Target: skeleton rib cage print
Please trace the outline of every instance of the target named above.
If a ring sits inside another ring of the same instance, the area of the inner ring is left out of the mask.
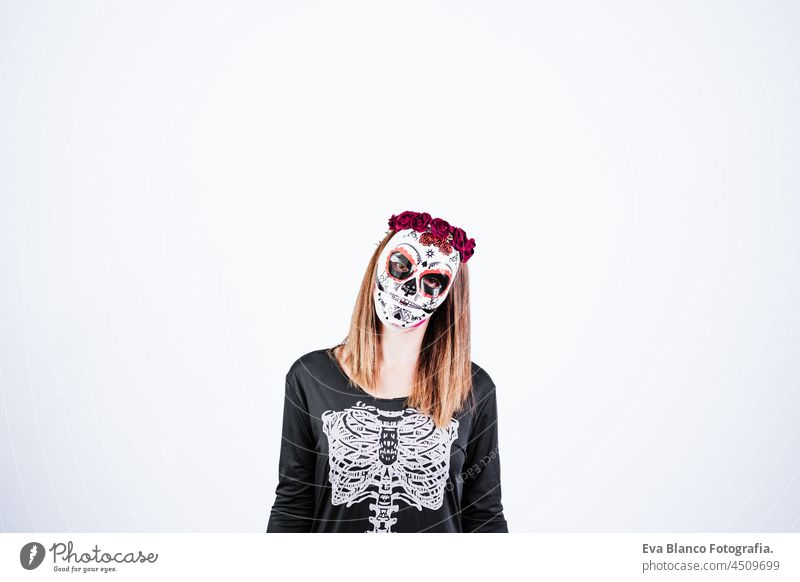
[[[322,416],[323,430],[329,441],[330,467],[329,477],[332,487],[331,504],[348,506],[370,500],[369,509],[375,514],[368,519],[374,528],[366,533],[390,533],[398,518],[393,515],[401,508],[396,502],[401,501],[420,511],[424,508],[437,509],[441,507],[449,470],[451,445],[458,435],[458,422],[454,417],[446,428],[437,428],[430,417],[412,408],[396,411],[382,410],[359,401],[356,405],[340,411],[326,411]]]

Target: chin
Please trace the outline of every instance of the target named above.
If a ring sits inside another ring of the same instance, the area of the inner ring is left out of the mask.
[[[428,318],[424,318],[417,322],[412,324],[408,324],[404,326],[401,324],[395,324],[392,320],[388,320],[382,319],[383,324],[388,327],[395,331],[406,332],[414,329],[420,326],[426,322]]]

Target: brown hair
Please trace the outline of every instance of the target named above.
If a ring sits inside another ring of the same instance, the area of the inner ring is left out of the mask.
[[[414,376],[412,392],[407,401],[407,405],[431,416],[437,427],[447,427],[452,416],[461,410],[472,393],[472,373],[470,337],[469,273],[466,263],[462,262],[447,296],[430,317],[424,336]],[[381,355],[380,344],[382,325],[376,313],[373,300],[377,262],[382,251],[396,231],[390,230],[374,251],[362,280],[351,319],[350,329],[344,341],[333,348],[332,352],[341,346],[339,360],[347,369],[350,382],[374,392]]]

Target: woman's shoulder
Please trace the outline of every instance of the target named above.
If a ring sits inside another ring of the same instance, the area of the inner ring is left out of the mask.
[[[487,389],[494,389],[495,385],[491,377],[485,368],[473,361],[471,361],[472,374],[473,380],[473,385],[476,390],[482,388]]]
[[[472,387],[473,401],[477,408],[481,408],[483,404],[487,402],[487,399],[492,399],[496,397],[496,387],[489,373],[480,365],[473,361],[471,363],[473,383]]]
[[[321,348],[304,353],[293,361],[290,366],[287,375],[299,380],[305,377],[316,377],[321,373],[329,372],[333,370],[332,366],[336,364],[331,351],[332,348]]]

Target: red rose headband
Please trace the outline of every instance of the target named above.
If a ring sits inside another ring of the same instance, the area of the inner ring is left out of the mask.
[[[409,229],[424,233],[420,238],[421,244],[432,244],[438,247],[443,254],[450,254],[453,248],[459,251],[461,262],[466,263],[473,254],[476,244],[474,238],[467,239],[466,231],[451,225],[446,221],[440,218],[432,218],[430,214],[410,211],[405,211],[398,215],[392,215],[388,222],[389,228],[394,231]]]

